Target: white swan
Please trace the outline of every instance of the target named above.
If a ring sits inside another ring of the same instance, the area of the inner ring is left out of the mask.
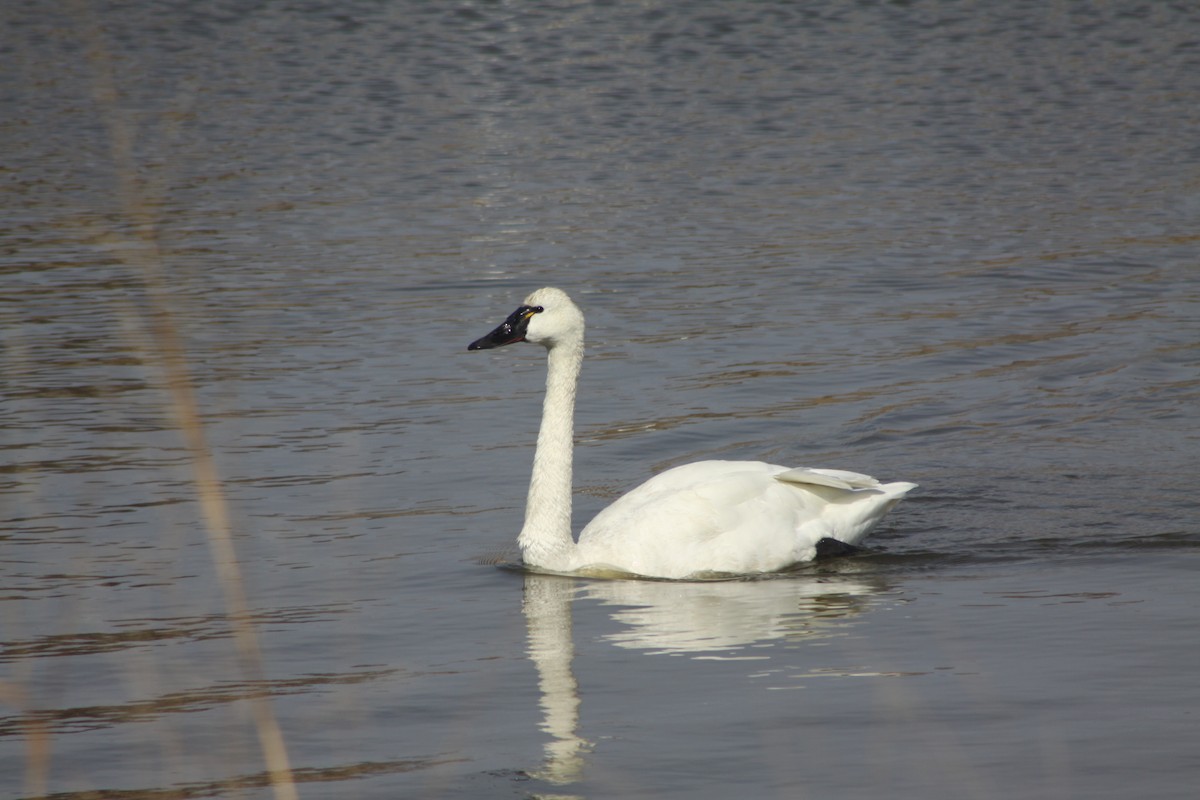
[[[548,368],[543,417],[538,437],[524,524],[517,540],[526,566],[543,571],[591,575],[627,574],[646,577],[678,579],[772,572],[815,558],[822,539],[856,546],[896,502],[917,485],[905,482],[882,484],[870,476],[837,470],[790,468],[752,461],[703,461],[676,467],[655,476],[602,510],[582,531],[576,544],[571,534],[573,414],[586,328],[582,312],[563,291],[551,287],[537,290],[494,331],[470,344],[468,350],[488,349],[527,340],[547,348]]]

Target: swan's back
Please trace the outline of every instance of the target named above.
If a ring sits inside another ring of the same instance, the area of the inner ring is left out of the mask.
[[[814,558],[818,541],[829,537],[853,546],[863,539],[890,507],[916,485],[909,483],[882,484],[868,476],[843,471],[793,469],[761,462],[703,461],[677,467],[655,476],[602,510],[579,535],[575,570],[614,569],[640,575],[679,578],[708,574],[741,574],[776,571]]]

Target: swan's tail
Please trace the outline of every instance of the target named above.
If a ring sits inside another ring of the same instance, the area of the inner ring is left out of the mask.
[[[895,504],[918,484],[907,482],[882,483],[870,476],[839,470],[799,468],[785,471],[774,476],[777,480],[804,488],[825,499],[827,503],[821,515],[828,528],[828,536],[849,545],[858,545]]]

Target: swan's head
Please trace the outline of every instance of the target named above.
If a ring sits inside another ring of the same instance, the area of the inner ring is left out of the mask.
[[[543,344],[548,348],[562,342],[581,342],[584,331],[584,319],[582,313],[565,292],[550,286],[531,293],[517,309],[497,328],[469,345],[468,350],[489,349],[523,341]]]

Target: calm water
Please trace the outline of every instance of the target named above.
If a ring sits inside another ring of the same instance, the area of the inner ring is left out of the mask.
[[[0,9],[4,225],[0,237],[0,449],[0,795],[78,800],[272,796],[255,715],[268,697],[303,798],[687,797],[1190,798],[1200,777],[1200,528],[1195,488],[1200,377],[1200,15],[1191,3],[436,3],[394,2],[62,4],[27,0]],[[767,581],[696,584],[562,580],[501,568],[520,525],[545,364],[533,347],[466,353],[534,287],[565,287],[589,314],[589,350],[578,413],[577,525],[630,485],[674,464],[715,456],[854,469],[923,487],[895,510],[867,552]],[[263,672],[240,660],[197,471],[171,390],[173,330],[220,478]]]

